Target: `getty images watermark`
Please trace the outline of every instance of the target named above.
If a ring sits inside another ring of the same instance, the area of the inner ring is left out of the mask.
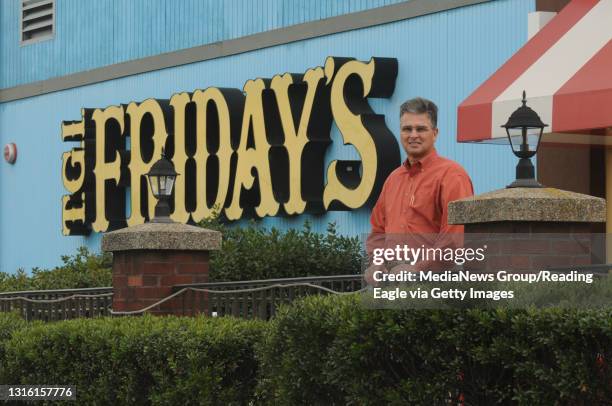
[[[564,306],[568,307],[597,307],[612,305],[612,288],[608,274],[607,263],[601,262],[596,249],[605,235],[522,235],[518,234],[506,235],[472,235],[451,241],[441,241],[434,236],[396,236],[374,239],[370,235],[364,244],[370,258],[364,269],[364,277],[369,286],[363,295],[365,305],[373,307],[432,308]],[[435,246],[444,243],[455,246]]]

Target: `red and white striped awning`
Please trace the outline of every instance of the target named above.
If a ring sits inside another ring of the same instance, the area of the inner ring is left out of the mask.
[[[606,128],[612,127],[612,0],[573,0],[538,33],[497,71],[464,101],[458,106],[458,121],[457,140],[462,143],[475,141],[488,142],[502,141],[506,137],[505,130],[499,126],[506,122],[511,113],[521,105],[522,91],[526,91],[529,106],[539,114],[543,122],[549,124],[544,133],[555,133],[546,139],[550,141],[567,142],[567,135],[558,133],[604,134]]]

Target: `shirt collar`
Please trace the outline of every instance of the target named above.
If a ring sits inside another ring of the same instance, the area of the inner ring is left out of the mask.
[[[408,157],[403,164],[403,167],[408,170],[410,170],[414,165],[419,166],[422,168],[424,168],[431,164],[438,156],[437,152],[434,147],[431,152],[424,157],[419,160],[417,160],[412,166],[409,162]]]

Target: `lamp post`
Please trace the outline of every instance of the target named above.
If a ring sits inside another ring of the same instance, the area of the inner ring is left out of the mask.
[[[548,126],[542,122],[539,116],[536,112],[526,105],[526,91],[523,92],[522,106],[513,112],[509,118],[506,124],[501,126],[505,128],[514,154],[520,159],[516,167],[516,180],[506,188],[515,188],[519,187],[528,188],[539,188],[544,187],[535,180],[535,169],[530,159],[537,153],[544,128]]]
[[[170,223],[174,222],[170,218],[170,207],[169,202],[177,173],[172,162],[166,158],[164,150],[162,148],[162,157],[154,164],[146,175],[149,181],[152,193],[158,200],[155,210],[154,217],[151,221],[153,223]]]

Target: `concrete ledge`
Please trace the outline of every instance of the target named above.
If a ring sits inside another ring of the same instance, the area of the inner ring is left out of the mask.
[[[221,248],[221,244],[222,236],[220,232],[183,224],[175,223],[146,223],[139,225],[122,229],[107,233],[102,238],[101,250],[109,252],[132,250],[199,250],[203,251],[218,250]]]
[[[552,188],[511,188],[493,191],[480,195],[455,201],[449,204],[448,224],[466,224],[508,221],[564,222],[584,222],[597,223],[606,221],[606,199]]]

